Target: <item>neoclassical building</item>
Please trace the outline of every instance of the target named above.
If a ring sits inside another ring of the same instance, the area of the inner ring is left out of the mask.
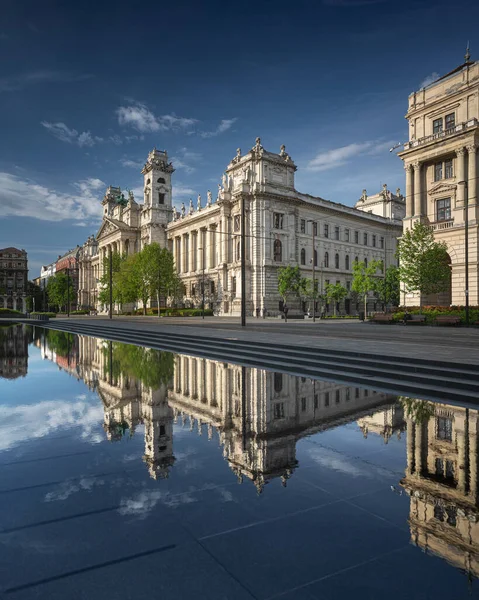
[[[13,247],[0,249],[0,307],[18,310],[22,312],[26,312],[26,305],[28,278],[28,261],[27,252]]]
[[[404,163],[406,174],[406,215],[403,223],[405,231],[418,221],[432,227],[436,241],[443,241],[447,244],[451,268],[451,286],[446,292],[434,297],[424,298],[422,302],[459,305],[465,305],[465,260],[466,220],[468,227],[469,249],[469,300],[471,305],[479,305],[479,287],[478,222],[479,216],[477,170],[477,150],[479,142],[479,62],[471,61],[468,51],[464,63],[427,86],[409,95],[406,118],[409,124],[409,140],[399,154]],[[403,303],[407,305],[419,305],[419,293],[410,293],[405,295]]]

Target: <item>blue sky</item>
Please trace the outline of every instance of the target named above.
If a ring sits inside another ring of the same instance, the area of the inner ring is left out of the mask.
[[[406,140],[407,96],[429,78],[447,72],[462,62],[468,38],[471,42],[472,59],[479,58],[479,43],[476,32],[479,5],[461,0],[454,3],[453,15],[461,15],[461,26],[452,26],[450,1],[349,0],[273,1],[235,3],[178,1],[166,3],[25,1],[3,0],[0,28],[0,247],[12,245],[25,248],[29,253],[30,277],[37,276],[41,267],[98,230],[103,189],[110,184],[141,191],[141,165],[152,146],[167,150],[175,163],[174,198],[177,203],[215,188],[237,147],[247,152],[259,135],[266,149],[277,151],[283,142],[297,165],[296,189],[350,205],[358,199],[363,188],[375,194],[385,182],[393,189],[405,186],[401,161],[387,150],[393,143]]]

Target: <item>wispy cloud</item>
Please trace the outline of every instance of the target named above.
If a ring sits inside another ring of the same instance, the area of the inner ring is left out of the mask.
[[[67,72],[47,70],[39,70],[0,78],[0,92],[11,92],[23,89],[35,85],[46,83],[65,83],[82,81],[94,77],[88,74],[75,74]]]
[[[182,169],[188,174],[195,172],[197,168],[195,165],[197,163],[201,160],[202,156],[201,154],[188,150],[185,146],[184,148],[179,149],[175,156],[172,157],[172,162],[175,169]]]
[[[420,84],[419,89],[421,89],[429,85],[435,81],[440,77],[439,73],[435,72],[434,72],[429,75],[423,79],[423,80]]]
[[[144,165],[144,161],[138,160],[133,160],[126,158],[124,158],[120,160],[120,164],[124,167],[130,168],[141,169]]]
[[[69,143],[75,144],[81,147],[90,147],[100,142],[103,142],[103,138],[98,136],[93,136],[90,131],[86,131],[79,133],[77,130],[69,128],[65,123],[61,122],[53,123],[42,120],[41,125],[47,129],[52,135],[61,141]]]
[[[353,143],[346,146],[336,148],[324,151],[319,153],[308,163],[306,168],[311,171],[325,171],[346,165],[352,158],[364,155],[373,155],[380,154],[390,148],[395,143],[391,141],[375,141],[373,140],[360,143]]]
[[[116,111],[118,121],[121,126],[128,126],[142,133],[148,133],[160,131],[177,130],[185,130],[191,128],[197,121],[196,119],[181,117],[171,114],[157,116],[143,103],[135,102],[127,106],[121,106]]]
[[[35,218],[46,221],[53,221],[72,220],[82,222],[96,222],[101,219],[100,201],[101,197],[100,188],[107,186],[100,179],[90,178],[73,183],[72,186],[75,192],[70,194],[51,189],[35,182],[6,172],[0,172],[0,217],[7,217],[11,216]]]
[[[230,129],[237,120],[237,118],[230,119],[223,119],[215,129],[211,131],[206,131],[200,132],[200,136],[204,138],[209,138],[217,136],[225,132]]]

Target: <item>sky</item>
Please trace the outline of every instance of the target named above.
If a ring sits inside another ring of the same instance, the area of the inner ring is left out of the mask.
[[[142,165],[153,146],[167,151],[176,169],[173,178],[173,198],[176,205],[215,189],[238,146],[247,153],[259,135],[266,150],[278,152],[282,143],[297,165],[296,187],[299,191],[353,206],[365,188],[369,194],[377,193],[386,182],[391,190],[405,187],[401,160],[388,148],[407,139],[407,95],[464,62],[465,46],[470,39],[472,59],[479,59],[479,43],[476,24],[479,17],[479,3],[457,0],[452,11],[463,16],[460,26],[451,26],[451,4],[445,0],[323,0],[215,2],[176,1],[167,3],[109,1],[3,0],[0,32],[0,247],[14,246],[28,250],[30,278],[38,276],[41,267],[97,232],[101,218],[101,200],[108,184],[134,190],[136,199],[142,201]]]

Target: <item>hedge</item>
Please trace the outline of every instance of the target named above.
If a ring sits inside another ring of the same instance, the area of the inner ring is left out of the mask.
[[[58,315],[56,313],[50,312],[31,312],[30,315],[42,315],[46,316],[50,318],[54,318]]]
[[[418,307],[407,307],[407,312],[412,315],[415,314],[422,314],[426,319],[426,324],[434,324],[436,317],[441,316],[456,316],[460,317],[461,323],[465,324],[466,320],[465,308],[461,306],[451,306],[447,307],[441,306],[425,306],[421,309]],[[394,322],[398,322],[403,321],[406,310],[403,306],[399,308],[394,309],[392,313]],[[475,306],[469,308],[469,320],[471,324],[479,321],[479,307]]]
[[[160,314],[167,317],[170,316],[177,317],[202,316],[203,312],[201,308],[189,309],[165,308],[160,308]],[[143,316],[143,312],[142,308],[132,312],[128,312],[124,313],[127,315],[132,315]],[[152,309],[147,309],[147,315],[158,315],[158,309],[154,308]],[[204,309],[204,316],[213,316],[214,313],[213,309]]]
[[[25,314],[20,311],[14,309],[6,308],[0,308],[0,317],[7,316],[11,316],[22,315]]]

